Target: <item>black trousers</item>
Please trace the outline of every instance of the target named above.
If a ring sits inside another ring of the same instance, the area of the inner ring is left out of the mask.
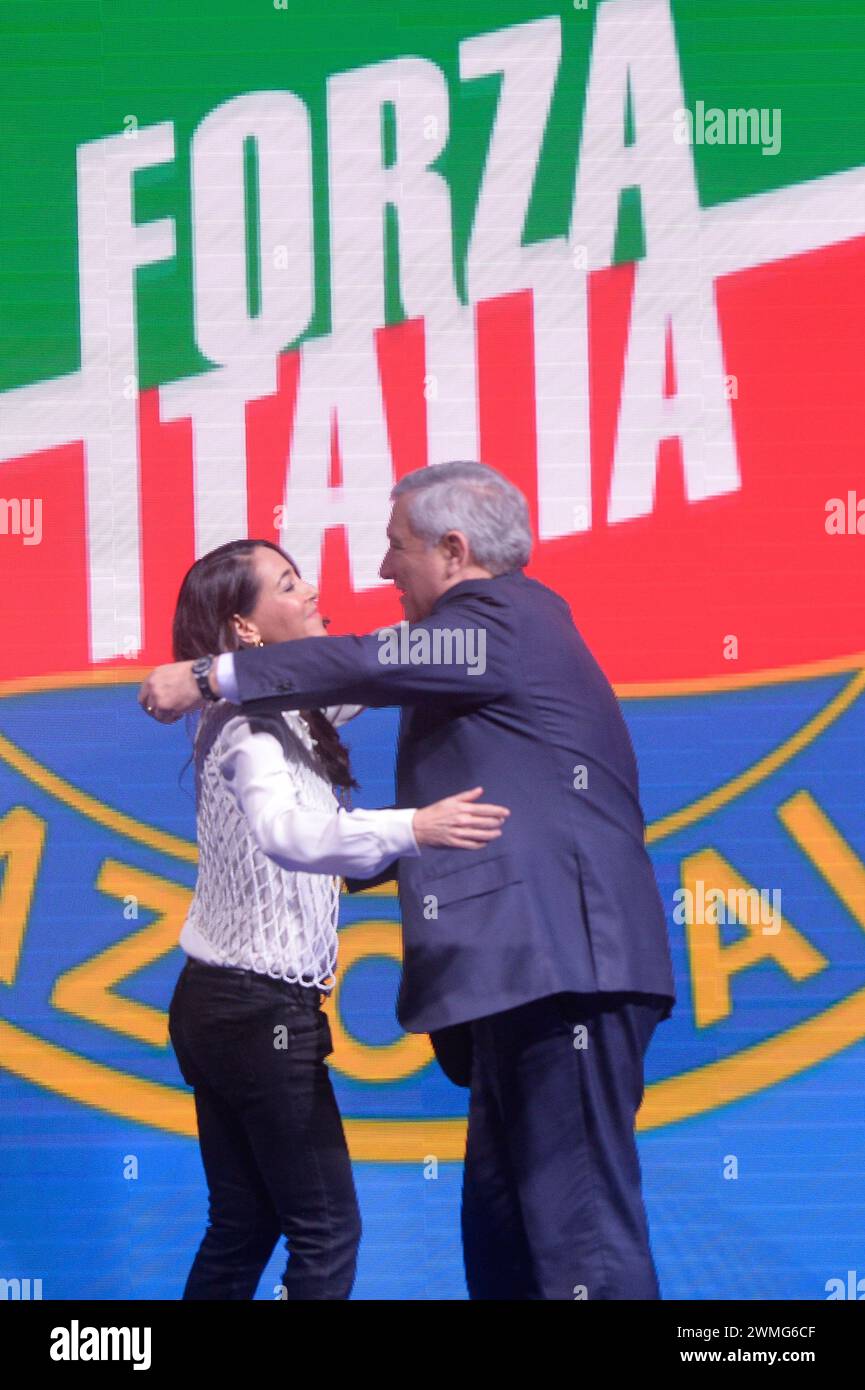
[[[658,995],[608,994],[557,994],[473,1022],[470,1108],[463,1187],[462,1226],[467,1287],[471,1299],[646,1300],[661,1297],[648,1236],[633,1123],[643,1097],[643,1060],[655,1026],[669,1011],[670,1001]]]
[[[183,1299],[250,1300],[280,1235],[284,1236],[289,1257],[279,1298],[335,1300],[348,1298],[353,1286],[360,1233],[360,1218],[346,1141],[325,1059],[332,1050],[330,1030],[318,990],[238,969],[205,965],[189,958],[178,979],[169,1009],[169,1031],[182,1075],[194,1091],[201,1153],[209,1190],[209,1222],[185,1285]]]

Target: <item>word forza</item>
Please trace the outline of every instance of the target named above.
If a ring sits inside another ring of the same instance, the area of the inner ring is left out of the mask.
[[[714,286],[716,278],[754,259],[751,234],[736,239],[700,201],[692,147],[675,139],[675,116],[686,104],[669,0],[606,0],[597,7],[585,90],[572,98],[582,112],[575,179],[560,197],[557,235],[525,245],[523,234],[546,142],[566,140],[572,115],[552,110],[563,54],[562,19],[555,15],[468,37],[457,45],[459,80],[452,95],[444,68],[421,56],[397,57],[332,75],[326,79],[326,160],[316,165],[310,110],[299,94],[281,89],[241,93],[215,107],[195,127],[189,151],[191,227],[178,237],[176,216],[135,221],[135,185],[138,174],[178,158],[174,120],[143,126],[130,114],[123,130],[77,147],[78,250],[81,344],[79,371],[4,393],[1,460],[83,439],[93,660],[107,659],[141,643],[143,619],[139,554],[133,541],[106,564],[104,538],[121,527],[135,537],[140,515],[137,300],[142,268],[173,259],[190,246],[194,344],[213,369],[159,386],[159,420],[191,422],[196,554],[247,532],[247,405],[277,393],[279,355],[297,344],[300,366],[284,488],[285,530],[279,534],[308,578],[317,580],[324,532],[343,527],[354,592],[380,585],[375,546],[395,475],[388,414],[406,405],[385,399],[376,343],[389,299],[423,327],[423,376],[417,382],[429,461],[481,456],[476,304],[529,291],[531,370],[540,541],[649,515],[654,511],[658,445],[679,440],[686,497],[692,505],[741,488]],[[636,263],[612,466],[601,519],[592,516],[589,275],[613,266],[622,192],[639,190],[644,256]],[[480,183],[467,194],[436,167],[451,144],[451,105],[473,95],[471,84],[495,78],[498,93]],[[462,277],[455,268],[453,223],[471,225]],[[318,302],[329,307],[329,330],[305,339]],[[330,472],[334,424],[339,438],[340,479]],[[317,236],[313,210],[328,219],[327,236]],[[672,363],[676,392],[666,393],[668,358]],[[326,178],[327,197],[313,197]]]

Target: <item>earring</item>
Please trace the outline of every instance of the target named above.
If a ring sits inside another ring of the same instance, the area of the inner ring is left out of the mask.
[[[265,645],[262,639],[259,637],[254,645],[258,647],[262,647]]]

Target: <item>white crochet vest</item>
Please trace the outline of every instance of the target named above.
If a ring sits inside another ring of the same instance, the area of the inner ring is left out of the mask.
[[[198,858],[198,879],[179,943],[192,955],[220,964],[238,966],[285,980],[327,989],[332,987],[337,957],[337,928],[341,880],[338,876],[285,870],[263,853],[251,834],[250,827],[220,771],[219,764],[225,722],[244,711],[236,705],[225,700],[204,708],[195,741]],[[297,711],[279,711],[288,731],[286,769],[294,784],[300,804],[333,812],[338,806],[330,780],[323,774],[308,727]]]

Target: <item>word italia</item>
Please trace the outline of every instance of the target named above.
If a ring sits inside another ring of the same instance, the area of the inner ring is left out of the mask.
[[[56,1361],[132,1361],[134,1370],[148,1370],[151,1364],[151,1329],[135,1327],[79,1327],[78,1319],[73,1319],[69,1327],[55,1327],[51,1333],[50,1358]]]
[[[380,629],[377,634],[379,645],[378,659],[381,665],[451,665],[466,666],[468,675],[482,675],[486,669],[486,633],[484,629],[466,628],[453,629],[416,627],[412,632],[406,622],[395,627]]]

